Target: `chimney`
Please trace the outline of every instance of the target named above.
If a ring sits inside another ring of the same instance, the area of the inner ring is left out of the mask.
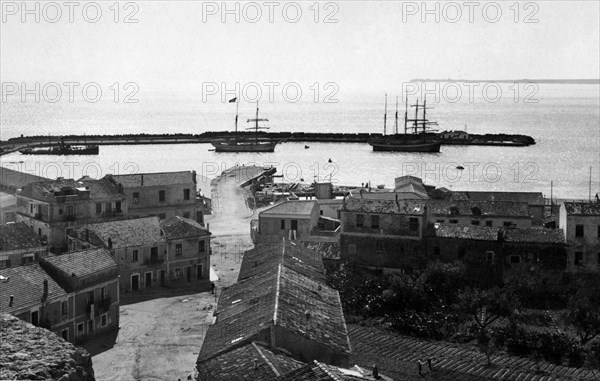
[[[46,301],[48,297],[48,280],[46,279],[44,279],[43,284],[43,291],[42,302],[46,302]]]
[[[10,295],[9,300],[9,307],[12,307],[14,302],[14,296],[12,295]]]
[[[193,171],[192,172],[192,180],[194,183],[195,185],[197,182],[197,175],[195,170]]]
[[[398,195],[396,192],[395,197],[395,202],[398,208],[399,206],[400,208]]]
[[[141,174],[141,186],[145,185],[144,184],[144,176],[145,175]]]

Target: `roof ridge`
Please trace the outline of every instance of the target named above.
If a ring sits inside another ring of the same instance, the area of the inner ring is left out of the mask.
[[[327,374],[330,377],[335,381],[343,381],[343,380],[339,378],[331,372],[325,367],[324,368],[324,364],[322,364],[318,361],[317,360],[313,360],[317,367]]]
[[[275,302],[274,308],[273,323],[275,326],[277,323],[278,303],[279,299],[280,289],[280,283],[281,277],[282,263],[280,263],[278,267],[278,272],[276,281]]]
[[[251,343],[252,345],[262,358],[269,366],[274,373],[278,377],[282,375],[280,373],[275,367],[267,358],[262,352],[262,351],[256,343],[257,342],[252,341]]]

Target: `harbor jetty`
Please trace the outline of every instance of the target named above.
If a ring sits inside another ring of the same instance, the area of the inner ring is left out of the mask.
[[[55,136],[23,136],[0,142],[0,154],[6,154],[28,148],[45,147],[57,145],[62,141],[66,144],[76,145],[81,144],[106,145],[183,144],[207,144],[217,139],[227,139],[234,136],[238,137],[255,136],[255,133],[243,132],[217,131],[198,134],[139,134],[117,135],[77,135]],[[299,142],[306,143],[311,142],[362,143],[366,144],[371,139],[381,137],[383,134],[373,133],[325,133],[303,132],[259,132],[258,137],[286,142]],[[469,134],[465,136],[457,137],[448,132],[438,133],[443,145],[483,145],[523,147],[535,144],[535,140],[531,136],[508,134]]]

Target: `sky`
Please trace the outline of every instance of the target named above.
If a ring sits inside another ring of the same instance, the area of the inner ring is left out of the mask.
[[[1,81],[65,81],[109,83],[136,82],[141,87],[155,91],[197,90],[203,83],[294,82],[306,84],[334,82],[346,90],[375,92],[414,78],[508,79],[531,78],[596,78],[600,77],[599,54],[599,24],[600,10],[598,1],[474,2],[470,9],[463,0],[452,3],[429,1],[425,6],[434,13],[424,13],[424,2],[390,1],[328,1],[268,2],[145,1],[119,2],[116,7],[113,1],[79,2],[73,10],[73,23],[69,19],[69,7],[58,1],[58,8],[45,2],[27,2],[29,13],[22,6],[23,2],[3,1],[0,29],[0,77]],[[234,13],[224,13],[224,6]],[[96,17],[98,7],[103,13]]]

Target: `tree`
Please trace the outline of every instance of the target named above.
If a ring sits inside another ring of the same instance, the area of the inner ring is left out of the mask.
[[[582,345],[586,345],[590,341],[600,335],[600,305],[596,302],[594,297],[587,296],[580,292],[573,297],[569,303],[569,311],[567,317],[568,322],[573,325],[576,331]]]
[[[510,317],[519,305],[518,298],[511,292],[498,287],[495,287],[485,290],[473,288],[468,288],[459,294],[459,302],[458,306],[463,312],[472,317],[475,322],[481,331],[485,331],[493,322],[502,317]]]

